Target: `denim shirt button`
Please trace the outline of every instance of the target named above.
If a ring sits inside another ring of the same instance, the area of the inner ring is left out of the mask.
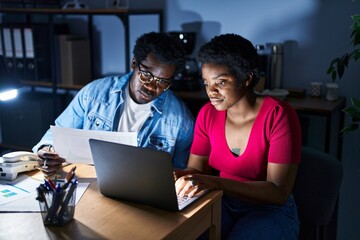
[[[97,120],[95,124],[97,125],[95,126],[97,126],[101,125],[100,124]]]

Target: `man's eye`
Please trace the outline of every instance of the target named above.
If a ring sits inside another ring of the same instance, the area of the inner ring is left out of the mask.
[[[142,72],[142,75],[147,78],[150,78],[151,76],[151,74],[147,72]]]

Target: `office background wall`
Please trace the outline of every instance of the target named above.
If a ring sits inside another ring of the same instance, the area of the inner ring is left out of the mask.
[[[331,59],[350,49],[351,15],[360,12],[360,3],[355,3],[351,0],[295,0],[291,1],[283,0],[224,0],[220,1],[210,0],[160,0],[156,1],[136,0],[129,0],[130,8],[164,8],[164,31],[194,31],[198,33],[195,51],[205,42],[209,40],[215,35],[226,33],[238,33],[249,39],[255,44],[261,44],[269,42],[284,42],[289,43],[288,55],[285,61],[283,88],[304,88],[308,90],[311,81],[329,82],[331,78],[325,74]],[[343,141],[343,152],[341,160],[344,165],[344,178],[340,195],[338,221],[337,240],[359,239],[360,235],[360,151],[360,131],[344,136]],[[97,64],[99,75],[107,75],[125,72],[123,35],[121,23],[114,17],[105,16],[94,19],[99,34],[97,55],[99,59]],[[348,106],[350,96],[360,98],[360,65],[351,63],[343,78],[339,82],[341,95],[346,97]],[[142,26],[131,30],[131,48],[135,39],[143,32],[155,30],[157,19],[137,17],[131,20]],[[104,1],[86,0],[91,8],[98,8],[105,7]],[[349,118],[345,117],[345,122],[349,122]]]

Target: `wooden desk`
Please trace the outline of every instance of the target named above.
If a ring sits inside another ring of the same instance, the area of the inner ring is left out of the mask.
[[[220,239],[221,217],[221,201],[222,191],[213,191],[208,193],[192,205],[181,212],[170,212],[146,206],[124,202],[105,197],[100,194],[95,174],[94,167],[86,165],[79,165],[76,171],[80,182],[90,182],[90,185],[76,207],[74,219],[66,225],[61,227],[44,227],[40,213],[0,213],[0,239],[102,239],[194,239],[209,228],[210,230],[211,239]],[[69,171],[72,166],[67,166],[64,171]]]
[[[306,96],[302,98],[286,98],[286,101],[290,103],[299,114],[307,114],[309,115],[325,117],[325,135],[324,146],[323,148],[325,152],[330,153],[331,143],[331,131],[335,124],[338,129],[335,129],[336,133],[335,133],[337,141],[336,146],[337,144],[336,157],[341,160],[342,150],[342,140],[340,132],[344,125],[344,113],[340,110],[345,107],[345,98],[341,96],[338,100],[332,101],[328,101],[321,97],[316,97]],[[198,112],[203,105],[208,101],[208,97],[204,89],[198,91],[175,91],[175,94],[181,98],[187,105],[192,113],[196,117]],[[335,114],[339,114],[339,120],[337,125],[333,119]]]

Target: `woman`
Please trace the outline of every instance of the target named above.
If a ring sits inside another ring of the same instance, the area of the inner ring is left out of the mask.
[[[224,193],[222,211],[222,239],[297,239],[299,228],[297,210],[292,191],[300,160],[301,140],[300,126],[297,115],[292,107],[278,99],[268,96],[262,97],[256,96],[253,89],[258,80],[258,55],[251,42],[241,36],[233,34],[225,34],[216,37],[200,48],[198,55],[199,60],[202,65],[202,77],[210,102],[204,105],[200,111],[196,121],[194,137],[187,169],[174,171],[177,177],[176,188],[178,194],[191,196],[204,189],[221,189]],[[219,177],[212,174],[214,169],[219,172]]]

